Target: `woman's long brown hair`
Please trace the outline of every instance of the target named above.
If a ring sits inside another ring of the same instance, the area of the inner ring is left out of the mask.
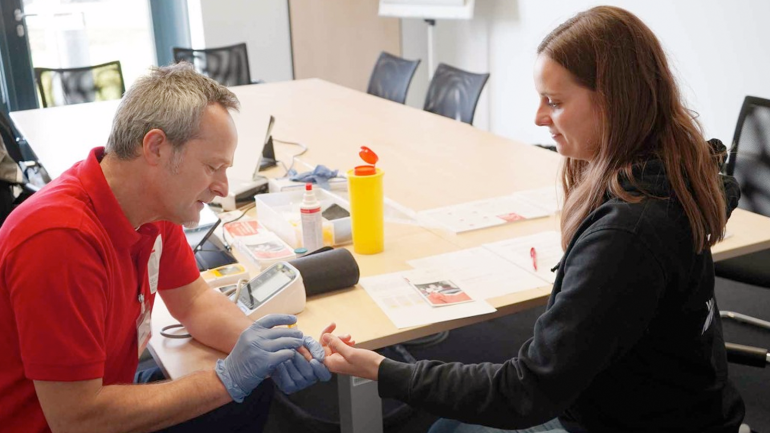
[[[633,165],[652,159],[662,160],[674,195],[681,204],[691,225],[695,251],[700,252],[722,239],[726,222],[725,200],[715,161],[698,123],[684,105],[660,43],[650,29],[634,15],[620,8],[601,6],[580,13],[556,28],[540,44],[537,54],[546,55],[569,71],[580,85],[593,90],[602,120],[600,138],[595,155],[590,162],[566,158],[562,170],[562,181],[565,194],[565,202],[561,218],[562,245],[565,250],[580,225],[590,213],[602,204],[607,194],[628,202],[638,202],[651,196],[629,194],[620,185],[621,174],[638,186],[632,172]]]

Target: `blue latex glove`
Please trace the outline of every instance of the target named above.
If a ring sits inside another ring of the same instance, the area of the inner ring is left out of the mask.
[[[326,190],[330,190],[329,179],[337,177],[338,173],[338,170],[332,170],[323,165],[317,165],[312,171],[300,173],[298,174],[290,172],[290,180],[299,182],[312,183],[318,184],[322,188]]]
[[[327,368],[323,365],[323,360],[325,355],[324,350],[321,345],[309,336],[304,336],[305,345],[309,350],[313,358],[309,362],[300,354],[296,351],[292,359],[285,361],[277,367],[272,376],[274,382],[280,390],[286,394],[290,394],[308,387],[318,381],[327,381],[331,378],[331,374]]]
[[[310,363],[313,368],[315,376],[320,380],[325,382],[332,378],[332,374],[323,363],[325,356],[325,352],[321,344],[309,336],[304,336],[304,345],[308,348],[313,358]]]
[[[233,350],[226,359],[217,361],[215,371],[231,396],[233,400],[239,403],[283,362],[292,358],[296,354],[295,350],[303,344],[303,336],[300,330],[285,328],[273,328],[276,326],[293,324],[297,321],[296,316],[272,314],[258,320],[248,328],[242,332]]]

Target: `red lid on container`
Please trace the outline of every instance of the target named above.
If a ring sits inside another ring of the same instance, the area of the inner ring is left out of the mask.
[[[358,155],[367,163],[373,166],[378,162],[378,157],[375,152],[374,152],[369,148],[365,146],[361,146],[361,150]]]
[[[361,146],[361,151],[360,149],[359,155],[364,161],[372,165],[366,165],[356,166],[354,169],[354,174],[357,176],[370,176],[376,174],[376,170],[375,165],[379,159],[377,155],[369,148],[365,146]]]

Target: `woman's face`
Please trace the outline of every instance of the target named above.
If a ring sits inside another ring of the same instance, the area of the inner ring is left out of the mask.
[[[536,89],[540,95],[540,101],[536,116],[535,123],[539,126],[548,127],[559,153],[564,156],[580,160],[590,161],[594,156],[599,145],[601,132],[599,111],[593,97],[595,92],[578,84],[570,72],[544,54],[540,54],[536,61],[534,71],[534,80]]]

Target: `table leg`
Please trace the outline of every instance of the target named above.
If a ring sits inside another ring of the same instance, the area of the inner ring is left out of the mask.
[[[344,375],[337,375],[341,433],[383,433],[382,402],[378,395],[377,382]]]

